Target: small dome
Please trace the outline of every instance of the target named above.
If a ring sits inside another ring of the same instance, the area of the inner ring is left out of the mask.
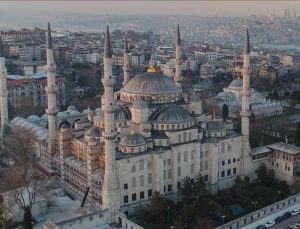
[[[88,114],[88,109],[84,109],[82,112],[82,114]]]
[[[234,79],[229,86],[229,88],[242,88],[243,84],[243,80],[241,79]]]
[[[45,114],[41,116],[41,120],[48,120],[48,116],[45,112]]]
[[[15,125],[18,121],[23,120],[23,118],[21,117],[15,117],[11,122],[11,124]]]
[[[74,107],[76,106],[70,105],[67,109],[68,112],[72,112],[70,111],[78,110]]]
[[[74,110],[70,112],[71,117],[72,116],[79,115],[81,114],[78,110]]]
[[[120,105],[116,105],[115,107],[114,114],[116,123],[117,122],[123,122],[129,119],[127,116],[126,112],[125,111]],[[102,121],[104,121],[104,113],[101,109],[97,116],[99,116],[99,120]],[[95,119],[98,120],[98,118]]]
[[[69,115],[65,112],[58,112],[57,117],[60,118],[67,118],[68,116]]]
[[[133,104],[132,107],[138,109],[146,108],[148,105],[148,103],[141,99],[136,100]]]
[[[94,111],[96,114],[101,112],[101,108],[96,108]]]
[[[36,115],[32,115],[28,117],[27,120],[31,122],[35,122],[40,121],[40,117]]]
[[[99,128],[93,127],[89,129],[84,133],[85,136],[90,137],[99,138],[101,135],[101,130]]]
[[[265,99],[265,98],[261,93],[257,92],[256,92],[251,95],[251,99],[255,100],[256,99]]]
[[[145,139],[142,135],[134,133],[128,135],[126,135],[122,137],[119,144],[120,146],[131,147],[136,147],[141,146],[147,144]]]
[[[153,119],[153,121],[160,123],[183,123],[188,122],[193,120],[193,119],[184,108],[178,107],[174,105],[169,105],[166,107],[161,107],[156,110],[159,112],[158,113]],[[161,110],[160,113],[158,109],[162,109]]]
[[[207,123],[206,127],[208,131],[217,131],[222,130],[224,129],[222,124],[221,122],[216,120],[214,120],[207,122]]]
[[[15,124],[17,126],[21,126],[25,121],[26,123],[26,119],[22,118],[18,120]]]
[[[67,131],[69,128],[64,122],[63,124],[60,128],[60,131],[63,132]]]

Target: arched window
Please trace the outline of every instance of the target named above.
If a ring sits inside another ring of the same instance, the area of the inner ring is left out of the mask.
[[[136,187],[136,177],[133,177],[132,180],[132,186],[133,188]]]
[[[140,160],[139,165],[139,169],[140,171],[144,170],[144,160]]]
[[[134,164],[131,170],[131,172],[136,172],[136,166]]]
[[[144,184],[144,175],[141,175],[140,178],[140,186],[143,186]]]

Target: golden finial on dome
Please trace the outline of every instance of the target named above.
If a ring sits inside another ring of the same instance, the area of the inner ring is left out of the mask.
[[[213,110],[213,121],[215,121],[215,107]]]
[[[157,71],[156,70],[151,64],[148,68],[147,72],[149,73],[153,73]]]

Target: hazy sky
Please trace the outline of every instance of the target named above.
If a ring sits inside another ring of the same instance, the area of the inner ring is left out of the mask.
[[[268,1],[255,0],[249,1],[242,0],[230,1],[187,1],[183,0],[171,1],[144,1],[140,0],[134,1],[86,1],[82,0],[72,1],[62,1],[58,0],[54,1],[46,1],[42,0],[36,1],[21,1],[1,1],[0,8],[9,10],[22,9],[25,11],[29,9],[40,10],[45,10],[49,12],[49,14],[54,11],[83,12],[81,13],[106,14],[110,15],[119,14],[156,14],[181,15],[210,16],[249,16],[253,14],[269,14],[274,13],[278,16],[283,16],[284,9],[290,7],[292,13],[295,6],[297,9],[297,14],[300,15],[300,1],[284,1],[286,0]]]

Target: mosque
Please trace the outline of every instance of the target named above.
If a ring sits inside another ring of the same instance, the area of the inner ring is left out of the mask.
[[[117,79],[112,74],[112,53],[110,43],[109,26],[106,24],[105,42],[103,62],[104,66],[104,74],[102,81],[104,92],[101,102],[101,108],[94,110],[88,108],[81,113],[71,106],[64,112],[59,112],[56,103],[56,97],[57,89],[55,81],[55,68],[50,26],[48,22],[47,43],[47,82],[48,104],[45,115],[40,117],[33,115],[27,118],[16,117],[8,124],[7,106],[6,70],[3,57],[0,58],[0,89],[1,127],[7,124],[14,128],[19,127],[24,128],[34,135],[36,144],[35,150],[38,161],[39,168],[48,174],[56,177],[61,187],[76,198],[81,199],[87,193],[87,200],[102,209],[107,209],[111,212],[121,211],[126,214],[131,214],[134,206],[150,198],[155,190],[176,201],[177,195],[181,187],[183,179],[187,176],[193,180],[198,173],[202,174],[210,193],[216,193],[220,190],[233,186],[236,177],[254,176],[251,159],[249,140],[249,124],[250,108],[249,103],[251,94],[249,86],[249,56],[250,50],[248,29],[245,37],[244,54],[243,81],[239,81],[241,102],[242,133],[237,133],[222,125],[222,120],[213,115],[204,113],[202,109],[202,101],[198,95],[185,93],[182,88],[181,61],[181,42],[179,24],[177,28],[175,74],[173,78],[164,75],[153,67],[149,67],[148,71],[130,78],[129,73],[129,57],[126,34],[124,48],[124,87],[119,91],[113,91]]]

